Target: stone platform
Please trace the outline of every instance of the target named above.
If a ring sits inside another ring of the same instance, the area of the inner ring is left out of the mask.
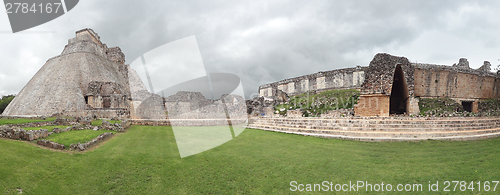
[[[251,128],[310,136],[366,141],[406,141],[431,140],[469,140],[482,139],[500,136],[500,117],[465,117],[431,118],[389,117],[381,118],[377,117],[373,118],[331,118],[299,117],[295,118],[287,117],[262,117],[251,121],[253,121],[247,128]]]

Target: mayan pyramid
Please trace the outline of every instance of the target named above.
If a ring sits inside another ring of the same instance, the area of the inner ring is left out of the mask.
[[[153,118],[158,119],[165,118],[160,97],[149,93],[135,71],[125,64],[125,56],[119,47],[109,48],[100,41],[100,37],[91,29],[84,29],[76,32],[76,37],[68,40],[68,43],[60,55],[49,59],[19,93],[2,114],[9,116],[51,116],[57,114],[67,116],[86,116],[104,118]],[[143,110],[138,114],[137,109]]]

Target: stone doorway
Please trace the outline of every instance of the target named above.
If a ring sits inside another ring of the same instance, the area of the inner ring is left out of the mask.
[[[111,101],[110,97],[103,97],[103,108],[110,108],[111,106]]]
[[[463,101],[461,102],[464,110],[469,112],[473,112],[473,102],[471,101]]]
[[[393,83],[390,98],[390,114],[401,114],[408,113],[408,105],[409,93],[404,73],[402,69],[400,64],[397,64],[394,72]]]

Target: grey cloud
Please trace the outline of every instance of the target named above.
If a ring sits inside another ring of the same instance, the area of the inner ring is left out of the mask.
[[[44,25],[39,29],[56,29],[57,33],[48,39],[63,45],[49,45],[44,53],[55,53],[51,57],[60,54],[66,40],[74,36],[74,31],[88,27],[93,28],[109,46],[120,46],[126,55],[126,63],[130,63],[145,52],[162,45],[192,35],[196,36],[204,64],[209,72],[215,73],[219,72],[232,73],[240,77],[247,98],[257,91],[259,85],[291,77],[299,76],[325,70],[368,64],[375,52],[396,51],[400,48],[407,48],[426,32],[438,32],[483,43],[485,51],[496,50],[496,56],[487,56],[494,65],[500,49],[497,33],[500,29],[498,20],[493,16],[499,11],[500,7],[496,1],[473,2],[469,1],[276,1],[251,1],[247,2],[235,1],[103,1],[91,0],[81,2],[66,15]],[[0,36],[0,40],[3,44],[0,65],[3,69],[12,70],[6,64],[24,65],[19,63],[22,57],[14,53],[27,48],[35,50],[29,40],[19,44],[9,41],[4,36]],[[440,60],[453,63],[459,59],[449,52],[457,52],[455,43],[450,43],[443,46],[444,50],[433,54],[426,50],[405,50],[404,54],[409,56],[426,56],[422,61]],[[27,81],[21,80],[11,87],[0,84],[0,93],[17,93]],[[42,63],[29,65],[39,67],[43,65],[45,58]],[[4,77],[0,76],[0,83],[6,83]],[[16,77],[15,73],[8,78]],[[433,40],[427,40],[431,45]],[[15,39],[24,39],[20,36]]]

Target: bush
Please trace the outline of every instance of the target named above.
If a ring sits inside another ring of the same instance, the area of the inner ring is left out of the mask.
[[[6,95],[8,96],[3,96],[0,100],[0,114],[2,114],[5,109],[14,98],[16,96],[12,95]]]
[[[315,91],[311,91],[291,97],[288,103],[275,106],[274,110],[282,115],[286,114],[288,110],[293,110],[300,109],[305,117],[312,116],[319,116],[324,113],[331,110],[342,109],[346,109],[353,108],[357,102],[359,95],[359,91],[352,89],[346,90],[331,90],[322,92],[316,94]]]

